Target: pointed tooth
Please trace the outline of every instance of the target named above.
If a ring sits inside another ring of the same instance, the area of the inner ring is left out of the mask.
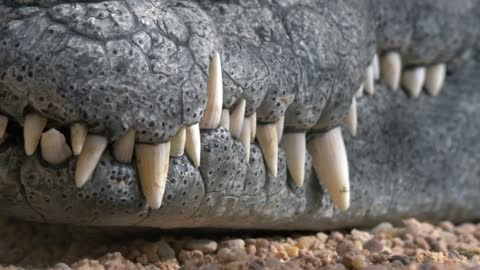
[[[241,130],[243,125],[243,121],[245,113],[246,102],[244,98],[241,98],[236,107],[232,112],[230,116],[230,132],[233,138],[237,138],[237,140],[240,136]]]
[[[323,184],[330,194],[334,204],[341,209],[348,209],[350,202],[350,195],[349,172],[347,156],[343,138],[341,133],[341,129],[337,127],[325,133],[312,138],[308,144],[309,151],[312,156],[312,160],[313,166],[318,178]]]
[[[220,123],[220,125],[226,129],[228,132],[230,128],[230,117],[229,110],[227,109],[223,109],[222,112]]]
[[[5,136],[8,123],[8,117],[1,115],[0,116],[0,143],[1,143]]]
[[[422,89],[423,85],[425,81],[426,70],[425,67],[417,67],[412,69],[404,70],[404,71],[402,75],[402,84],[406,89],[409,94],[413,97],[417,97],[420,93]]]
[[[71,143],[74,156],[75,155],[79,155],[81,152],[87,136],[88,132],[87,126],[85,124],[81,123],[75,123],[71,125],[70,134],[71,132]]]
[[[397,90],[399,86],[401,74],[401,70],[402,66],[400,54],[396,52],[390,52],[381,57],[381,72],[382,80],[389,88],[393,90]]]
[[[275,177],[277,176],[278,151],[278,134],[277,125],[274,123],[268,124],[257,125],[257,139],[262,150],[263,155],[268,168],[271,174]]]
[[[285,116],[283,115],[279,120],[278,119],[276,123],[277,133],[277,138],[278,142],[280,142],[282,138],[283,134],[284,126],[284,122]]]
[[[254,143],[256,136],[257,125],[257,121],[256,112],[249,116],[249,121],[251,126],[250,127],[251,134],[250,139],[251,139],[251,143]]]
[[[251,132],[251,128],[250,119],[251,118],[247,117],[243,120],[242,129],[240,135],[240,141],[244,147],[245,151],[245,159],[248,165],[249,162],[250,154]]]
[[[223,103],[223,91],[222,72],[220,56],[217,52],[213,56],[209,66],[209,72],[207,86],[207,104],[202,118],[200,122],[200,128],[204,129],[208,129],[217,128],[220,123],[222,107]]]
[[[133,156],[133,152],[135,143],[135,139],[136,133],[135,129],[131,128],[130,128],[125,135],[120,138],[116,141],[114,142],[113,147],[113,152],[114,156],[118,161],[122,162],[127,163],[131,162]]]
[[[379,61],[378,54],[375,54],[373,59],[372,62],[372,67],[373,71],[374,79],[377,80],[380,78],[380,66]]]
[[[37,113],[30,113],[25,116],[24,125],[24,140],[25,146],[24,144],[26,154],[30,156],[34,153],[39,143],[41,135],[43,130],[47,124],[47,118]]]
[[[186,132],[186,137],[185,150],[187,154],[191,159],[194,165],[197,167],[200,165],[200,157],[201,147],[200,132],[199,125],[198,123],[187,127]]]
[[[137,166],[143,192],[149,207],[156,209],[160,208],[165,190],[167,177],[168,175],[169,164],[170,142],[159,144],[158,145],[138,144],[136,146],[136,154]]]
[[[431,66],[427,68],[426,75],[425,87],[426,87],[428,93],[432,96],[437,96],[439,93],[443,85],[445,79],[446,73],[446,65],[444,64],[437,64]]]
[[[107,146],[108,141],[105,137],[97,135],[88,135],[85,141],[82,151],[78,157],[76,165],[75,179],[76,187],[80,188],[91,178],[102,155]]]
[[[355,94],[355,97],[359,97],[358,98],[362,96],[364,91],[364,84],[361,84],[359,88]]]
[[[44,160],[51,164],[56,165],[63,163],[67,160],[72,156],[72,152],[66,141],[65,135],[53,128],[42,134],[40,145],[41,145],[41,152]]]
[[[356,98],[353,98],[352,101],[349,112],[346,119],[346,126],[350,134],[355,137],[357,133],[357,126],[358,122],[357,117],[357,105]]]
[[[366,76],[364,84],[365,84],[365,92],[369,95],[373,95],[375,90],[373,68],[371,64],[366,70]]]
[[[303,186],[305,170],[306,141],[304,132],[300,132],[298,133],[285,133],[281,143],[283,148],[285,149],[287,161],[287,167],[293,180],[298,187]]]
[[[171,140],[170,152],[170,156],[173,157],[178,157],[183,155],[184,154],[186,139],[186,129],[185,127],[181,127],[174,136]]]

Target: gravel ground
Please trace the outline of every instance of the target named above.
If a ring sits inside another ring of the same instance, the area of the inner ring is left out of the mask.
[[[0,269],[56,269],[60,270],[77,269],[373,269],[480,269],[480,224],[462,224],[456,226],[447,221],[435,225],[420,222],[414,219],[407,219],[397,227],[389,223],[382,223],[370,230],[333,231],[333,232],[279,234],[274,232],[243,235],[236,233],[234,237],[227,237],[226,231],[213,237],[186,235],[180,232],[161,235],[150,232],[136,232],[106,229],[71,227],[60,225],[46,225],[3,219],[0,225],[0,248]]]

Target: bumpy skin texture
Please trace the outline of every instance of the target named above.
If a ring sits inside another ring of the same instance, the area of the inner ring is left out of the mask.
[[[430,64],[452,60],[465,51],[477,40],[475,26],[480,5],[471,0],[449,5],[449,0],[409,1],[399,6],[397,1],[366,0],[318,1],[118,1],[100,2],[0,0],[0,112],[21,123],[25,112],[36,110],[48,117],[50,126],[64,127],[78,121],[87,122],[90,132],[104,134],[114,141],[131,127],[137,129],[137,141],[158,143],[168,140],[180,126],[198,122],[205,107],[207,69],[210,55],[217,50],[221,54],[224,86],[224,108],[233,108],[241,96],[247,100],[247,116],[256,111],[260,123],[276,122],[284,113],[286,130],[308,130],[313,133],[326,131],[341,124],[375,51],[399,50],[406,59],[405,65]],[[88,225],[147,226],[165,228],[198,227],[285,229],[321,229],[373,223],[380,219],[398,220],[407,215],[427,218],[454,218],[458,220],[480,216],[472,199],[477,195],[479,168],[475,164],[480,148],[474,137],[480,119],[474,109],[480,97],[473,87],[478,74],[472,73],[464,76],[470,80],[460,89],[446,89],[439,98],[431,99],[424,97],[411,102],[404,95],[381,91],[372,98],[359,100],[360,134],[356,139],[346,138],[350,164],[352,201],[350,210],[342,212],[334,207],[312,170],[311,157],[307,154],[305,186],[296,189],[287,171],[284,150],[279,151],[278,177],[273,177],[267,170],[258,144],[250,145],[251,158],[246,162],[243,146],[223,128],[202,131],[201,167],[196,169],[185,156],[171,159],[166,191],[161,208],[153,211],[146,206],[134,165],[116,162],[107,149],[92,178],[81,190],[74,187],[75,157],[62,165],[53,167],[42,160],[41,154],[26,158],[23,152],[21,138],[11,138],[0,146],[0,212],[30,220]],[[14,123],[11,132],[21,134],[20,127]],[[455,189],[450,188],[452,181],[460,181]]]

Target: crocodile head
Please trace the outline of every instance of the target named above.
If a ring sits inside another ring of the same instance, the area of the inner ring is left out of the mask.
[[[446,137],[453,135],[454,116],[420,116],[424,123],[400,116],[410,115],[417,105],[435,111],[456,107],[460,94],[454,93],[434,98],[423,96],[411,101],[401,93],[385,90],[366,100],[365,95],[372,95],[378,78],[392,91],[401,87],[412,97],[418,97],[423,87],[432,97],[439,94],[448,68],[457,66],[462,56],[473,48],[479,36],[476,30],[480,5],[473,0],[454,3],[448,0],[409,1],[353,0],[331,1],[135,1],[8,0],[0,2],[0,160],[0,209],[4,214],[31,220],[60,223],[171,228],[204,227],[290,229],[329,228],[368,223],[381,217],[399,218],[406,213],[421,216],[436,203],[436,198],[411,193],[425,187],[432,193],[448,191],[447,176],[424,174],[418,161],[432,153],[435,161],[442,156],[436,149],[415,157],[415,152],[431,145],[411,142],[410,136],[424,136],[416,130],[424,125]],[[459,193],[470,194],[470,189],[461,188],[441,204],[466,209],[464,202],[454,202]],[[353,136],[347,134],[347,148],[340,128],[345,125]],[[464,179],[473,185],[476,167]],[[357,135],[357,113],[365,122]],[[410,161],[408,168],[397,164],[402,160]],[[388,204],[391,211],[387,213],[378,206]],[[465,105],[457,114],[470,113]],[[453,122],[439,124],[436,117]],[[426,172],[437,169],[429,163]],[[478,210],[466,216],[479,216]],[[458,161],[465,159],[466,150]]]

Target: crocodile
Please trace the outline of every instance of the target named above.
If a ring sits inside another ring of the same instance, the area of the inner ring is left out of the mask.
[[[480,218],[479,197],[480,191],[479,94],[480,74],[476,61],[479,36],[480,2],[473,0],[334,0],[113,0],[109,1],[69,0],[0,0],[0,214],[30,221],[98,226],[280,230],[321,230],[370,225],[380,221],[399,221],[407,216],[431,220],[450,219],[455,222]]]

